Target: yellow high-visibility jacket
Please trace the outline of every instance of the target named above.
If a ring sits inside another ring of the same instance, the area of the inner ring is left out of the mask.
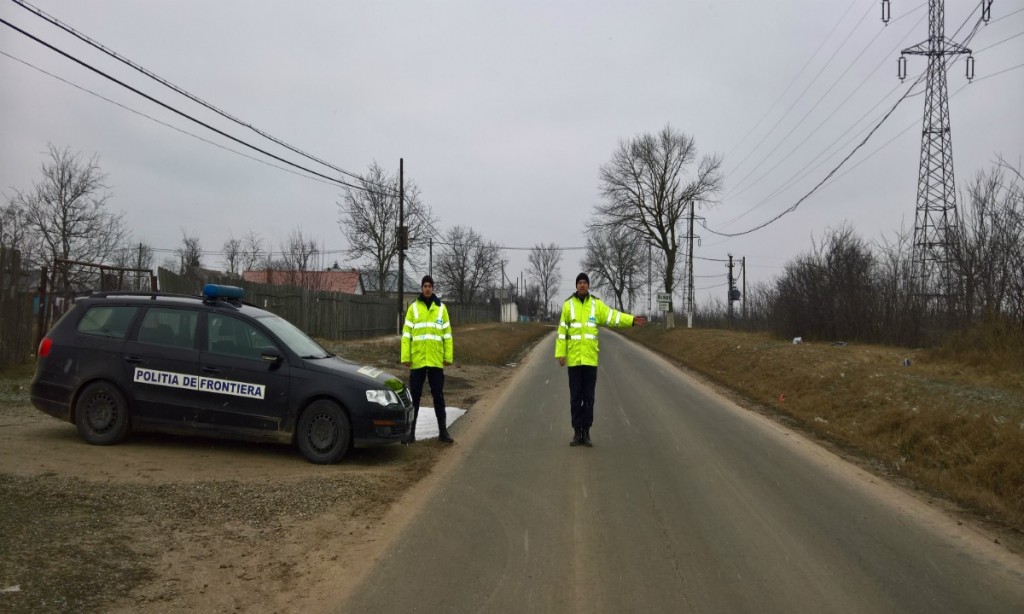
[[[445,363],[453,363],[453,340],[448,312],[444,304],[434,296],[429,307],[419,296],[408,308],[404,324],[401,345],[401,363],[409,362],[411,370],[426,367],[443,367]]]
[[[599,350],[598,335],[598,326],[631,327],[635,316],[611,308],[589,293],[582,301],[575,293],[564,303],[560,319],[555,347],[555,358],[566,357],[566,365],[571,367],[584,365],[597,367]]]

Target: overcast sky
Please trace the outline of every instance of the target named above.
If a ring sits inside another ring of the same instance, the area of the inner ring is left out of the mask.
[[[776,222],[742,237],[724,238],[711,232],[743,233],[794,205],[850,153],[926,69],[925,57],[908,56],[906,83],[896,77],[899,51],[928,39],[927,2],[892,0],[890,24],[881,23],[881,0],[680,1],[532,0],[320,2],[91,0],[87,2],[35,0],[32,5],[117,53],[234,116],[307,153],[358,175],[374,161],[397,174],[400,158],[444,230],[459,223],[510,249],[552,243],[569,249],[586,245],[583,230],[599,197],[599,166],[609,161],[619,141],[669,125],[694,137],[699,153],[723,155],[725,189],[719,204],[700,211],[709,229],[701,229],[695,271],[698,304],[725,294],[727,256],[746,257],[748,283],[770,280],[828,230],[849,222],[863,239],[875,242],[914,225],[924,85],[900,104],[828,184]],[[48,143],[97,158],[108,179],[111,211],[122,212],[134,238],[157,248],[157,263],[173,255],[184,234],[200,237],[206,267],[221,268],[224,240],[255,231],[276,249],[295,228],[321,242],[330,265],[347,245],[338,225],[341,188],[269,166],[229,150],[281,165],[169,112],[0,23],[0,188],[5,198],[38,180]],[[1024,152],[1024,0],[993,2],[991,21],[969,42],[976,58],[974,83],[967,84],[963,59],[950,68],[948,82],[955,173],[959,189],[1000,154],[1019,166]],[[0,0],[0,18],[166,103],[265,150],[335,178],[337,174],[225,120],[85,44],[9,0]],[[979,16],[978,1],[946,2],[946,35],[961,43]],[[583,250],[565,250],[559,296],[571,293]],[[527,270],[527,250],[508,249],[510,279]]]

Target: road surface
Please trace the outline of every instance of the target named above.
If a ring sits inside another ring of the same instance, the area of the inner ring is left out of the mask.
[[[570,447],[567,374],[553,358],[553,336],[540,343],[496,405],[485,429],[458,443],[465,455],[440,479],[360,586],[336,612],[562,612],[611,613],[636,612],[922,612],[1024,612],[1024,563],[986,537],[767,419],[735,406],[659,357],[613,333],[603,331],[592,448]]]

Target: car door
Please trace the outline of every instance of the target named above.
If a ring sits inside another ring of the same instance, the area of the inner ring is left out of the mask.
[[[131,383],[130,393],[133,421],[137,426],[144,427],[148,424],[156,424],[165,427],[187,427],[195,421],[199,364],[199,351],[196,345],[199,312],[194,309],[154,306],[146,309],[134,333],[125,344],[122,354]]]
[[[279,438],[288,409],[290,366],[281,345],[268,333],[249,320],[228,313],[208,312],[205,319],[203,346],[200,356],[199,407],[197,423],[201,428],[217,431],[237,432],[274,439]],[[275,361],[268,356],[277,356]]]

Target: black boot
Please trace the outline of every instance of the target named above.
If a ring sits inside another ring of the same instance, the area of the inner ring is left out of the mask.
[[[446,425],[446,418],[439,416],[438,417],[439,437],[438,437],[441,442],[448,444],[454,443],[454,439],[450,435],[447,430]]]
[[[589,427],[582,428],[582,444],[586,447],[594,447],[591,440],[589,431]]]
[[[415,442],[415,435],[418,410],[414,409],[412,418],[412,422],[410,431],[406,437],[402,439],[401,443],[407,445]]]
[[[571,442],[570,441],[570,446],[576,447],[583,444],[583,430],[579,428],[574,428],[574,436]]]

